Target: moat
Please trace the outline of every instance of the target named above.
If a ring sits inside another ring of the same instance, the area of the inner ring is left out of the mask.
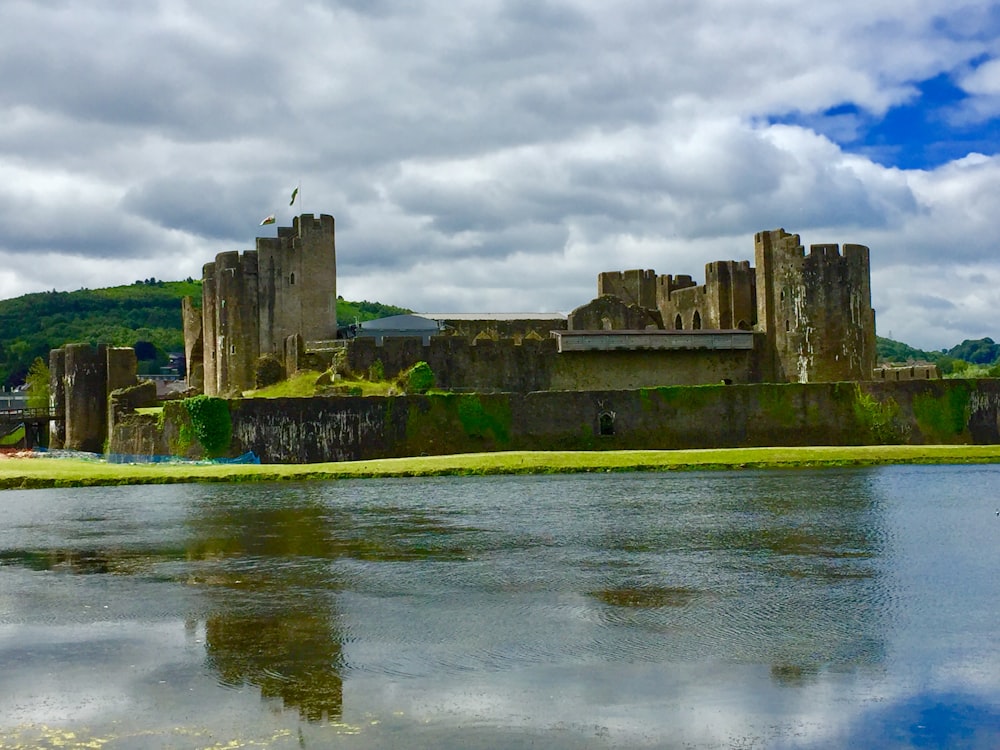
[[[689,748],[992,747],[1000,743],[1000,635],[997,626],[1000,559],[1000,465],[765,471],[372,480],[287,484],[185,485],[0,492],[0,694],[0,747],[522,748]]]

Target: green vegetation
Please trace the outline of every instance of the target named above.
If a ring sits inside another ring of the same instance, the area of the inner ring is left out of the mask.
[[[232,425],[228,402],[223,399],[201,395],[182,401],[191,419],[194,435],[204,448],[208,456],[222,456],[228,450],[232,434]]]
[[[32,362],[40,356],[47,361],[49,350],[70,343],[105,343],[116,346],[134,346],[140,342],[148,342],[157,359],[139,363],[154,372],[165,363],[168,352],[184,351],[180,299],[185,296],[201,299],[201,284],[195,281],[165,282],[150,279],[126,286],[70,292],[43,292],[0,301],[0,384],[11,386],[24,382]]]
[[[876,337],[878,362],[902,364],[920,362],[932,363],[937,365],[945,377],[1000,377],[1000,345],[988,337],[976,340],[966,340],[950,349],[942,351],[927,351],[914,348],[900,342],[881,337]]]
[[[391,305],[368,301],[354,302],[345,301],[342,297],[338,297],[336,308],[338,325],[343,326],[394,315],[411,313],[411,310]]]
[[[484,397],[478,394],[467,394],[459,397],[458,413],[463,429],[468,436],[473,437],[489,438],[501,444],[507,444],[510,440],[511,415],[509,403],[506,399],[489,399],[487,396],[484,404]]]
[[[425,393],[434,386],[435,378],[434,374],[429,365],[423,361],[419,361],[400,375],[400,381],[404,384],[407,393],[412,393],[421,394]]]
[[[50,402],[50,371],[46,361],[42,357],[38,357],[32,363],[26,376],[27,392],[27,408],[32,409],[48,409]]]
[[[929,393],[915,396],[913,403],[914,416],[921,431],[933,440],[942,440],[951,439],[965,431],[969,415],[970,389],[962,385],[957,385],[940,396],[935,396]]]
[[[890,397],[884,402],[880,402],[870,394],[862,391],[860,387],[855,387],[854,414],[860,426],[866,431],[868,441],[879,444],[897,444],[905,442],[907,437],[906,430],[898,418],[900,408],[897,402]]]
[[[892,464],[933,464],[1000,463],[1000,445],[900,445],[896,446],[859,446],[719,449],[663,451],[585,451],[481,453],[333,463],[285,465],[210,464],[154,464],[124,465],[74,459],[0,459],[0,489],[160,483],[306,480],[407,476],[480,475],[595,472],[865,466]]]

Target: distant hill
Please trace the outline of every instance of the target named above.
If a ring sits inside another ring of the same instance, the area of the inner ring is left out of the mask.
[[[887,362],[901,363],[916,362],[935,362],[945,355],[942,351],[928,351],[917,349],[899,341],[881,337],[876,337],[877,351],[877,358],[880,363]]]
[[[183,351],[183,334],[181,314],[181,298],[191,296],[199,305],[201,297],[201,282],[192,279],[171,282],[149,279],[129,285],[92,290],[84,289],[72,292],[42,292],[0,301],[0,385],[10,387],[22,384],[29,367],[37,356],[47,359],[49,350],[70,343],[105,343],[117,346],[136,346],[149,357],[140,363],[140,372],[154,372],[167,363],[167,353]],[[338,321],[353,323],[411,311],[399,307],[368,301],[352,302],[337,298]]]
[[[959,372],[965,367],[964,362],[973,365],[990,366],[1000,361],[1000,345],[988,337],[976,340],[967,340],[945,351],[927,351],[914,348],[900,342],[877,336],[877,354],[879,363],[904,363],[926,362],[938,364],[943,373]]]
[[[131,285],[92,290],[84,289],[72,292],[42,292],[0,301],[0,384],[10,387],[22,383],[32,361],[37,357],[47,358],[49,350],[67,343],[106,343],[117,346],[134,346],[141,341],[151,343],[164,364],[168,352],[184,351],[180,301],[185,296],[201,297],[201,283],[193,280],[170,282],[148,279]]]

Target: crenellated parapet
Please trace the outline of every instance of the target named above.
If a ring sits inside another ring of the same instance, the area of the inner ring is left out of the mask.
[[[657,301],[657,277],[655,271],[634,269],[625,271],[603,272],[598,275],[598,297],[610,295],[620,298],[626,303],[649,309],[655,309]]]

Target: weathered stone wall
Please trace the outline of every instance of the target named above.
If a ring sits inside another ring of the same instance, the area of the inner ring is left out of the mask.
[[[158,402],[156,384],[152,381],[146,380],[131,386],[112,390],[109,396],[109,429],[113,430],[118,422],[132,414],[135,409],[155,406]]]
[[[259,352],[281,355],[287,336],[300,334],[306,342],[336,339],[336,261],[334,216],[304,214],[293,218],[292,228],[280,227],[276,238],[258,238],[256,247],[259,267]]]
[[[439,319],[444,328],[443,335],[461,337],[471,340],[478,338],[504,339],[506,338],[521,339],[525,337],[548,339],[551,330],[566,330],[567,320],[558,318],[540,320],[536,318],[514,319],[501,319],[491,318],[471,320],[467,319],[453,319],[444,317]]]
[[[878,381],[922,380],[933,379],[942,379],[940,368],[935,364],[923,364],[921,365],[886,365],[877,367],[872,374],[872,379]]]
[[[654,270],[644,270],[634,269],[625,271],[603,272],[598,275],[598,297],[609,295],[619,298],[628,304],[648,309],[657,309],[657,276]]]
[[[748,261],[716,261],[705,265],[705,285],[674,288],[672,284],[665,284],[659,300],[659,309],[666,327],[681,330],[713,329],[728,330],[737,329],[750,330],[756,322],[756,278],[754,270]]]
[[[200,308],[195,307],[191,297],[184,297],[182,301],[182,316],[185,350],[186,381],[189,387],[199,391],[203,391],[205,382],[204,361],[204,342],[202,312]]]
[[[307,342],[336,339],[336,261],[333,216],[305,214],[294,218],[292,227],[279,227],[277,238],[258,238],[255,251],[221,253],[203,268],[202,343],[204,366],[204,392],[208,395],[233,395],[253,387],[255,363],[262,353],[283,357],[285,340],[298,333]],[[185,349],[197,347],[194,327],[185,334]]]
[[[870,379],[876,361],[874,312],[871,306],[869,251],[862,245],[844,245],[843,254],[837,245],[812,245],[807,256],[798,237],[779,229],[755,235],[758,323],[767,334],[769,347],[773,353],[775,371],[780,381],[814,382]]]
[[[567,330],[643,330],[650,327],[660,329],[664,327],[659,311],[641,307],[636,304],[629,304],[617,296],[605,294],[574,310],[568,315]]]
[[[104,344],[94,348],[90,344],[69,344],[64,347],[65,367],[65,432],[64,445],[66,449],[93,452],[103,452],[104,439],[107,433],[107,348]]]
[[[65,350],[61,348],[50,350],[49,358],[50,382],[50,409],[54,414],[65,415],[66,404],[65,397]],[[49,431],[49,449],[62,449],[65,444],[65,420],[55,420],[50,422]]]
[[[786,445],[921,444],[1000,443],[1000,379],[863,383],[770,384],[655,388],[630,390],[543,392],[512,394],[453,394],[380,398],[338,397],[307,399],[243,400],[230,402],[233,430],[232,455],[252,450],[266,462],[311,462],[501,450],[664,449]],[[156,426],[148,420],[130,432],[116,428],[114,452],[128,453],[141,444],[155,445],[157,453],[172,445],[192,446],[179,439],[186,414],[181,404],[166,405],[163,438],[150,433]]]
[[[376,362],[380,362],[386,377],[391,379],[420,360],[428,363],[435,375],[435,386],[444,389],[459,390],[528,392],[537,390],[610,389],[717,383],[727,379],[735,383],[760,382],[764,377],[758,351],[693,350],[639,351],[605,351],[558,353],[555,339],[537,340],[481,340],[473,342],[453,337],[434,337],[427,346],[417,337],[386,338],[381,347],[372,338],[361,338],[351,341],[347,350],[347,369],[359,373],[368,372]]]

